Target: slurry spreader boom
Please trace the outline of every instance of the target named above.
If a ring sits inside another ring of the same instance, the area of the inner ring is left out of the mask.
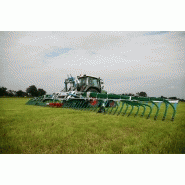
[[[102,79],[89,76],[84,75],[84,76],[78,77],[77,83],[75,83],[75,78],[71,77],[65,80],[65,87],[63,91],[58,93],[54,93],[53,95],[46,95],[39,97],[31,99],[25,104],[30,105],[35,105],[55,107],[66,108],[70,108],[85,111],[91,111],[104,114],[116,115],[120,115],[122,116],[126,115],[129,117],[134,112],[134,117],[138,116],[140,112],[143,118],[146,112],[147,114],[147,120],[152,115],[154,115],[154,120],[156,120],[159,114],[162,104],[166,105],[165,106],[164,113],[162,119],[164,121],[167,115],[169,107],[171,107],[172,113],[171,121],[174,121],[175,116],[177,108],[178,100],[171,100],[163,98],[151,97],[146,97],[130,96],[110,94],[105,94],[101,93],[103,88],[100,84],[103,84]],[[67,86],[70,84],[70,87]]]

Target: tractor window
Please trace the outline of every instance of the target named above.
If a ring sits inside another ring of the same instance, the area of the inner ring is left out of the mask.
[[[94,78],[89,78],[89,85],[92,86],[98,87],[99,85],[98,80]]]
[[[83,78],[82,81],[82,85],[86,85],[86,78]]]
[[[86,85],[86,78],[80,78],[79,81],[80,87],[82,85]]]

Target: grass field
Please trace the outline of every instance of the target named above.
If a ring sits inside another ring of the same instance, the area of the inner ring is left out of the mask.
[[[185,153],[185,103],[179,103],[174,123],[170,121],[171,115],[169,110],[166,121],[161,121],[162,114],[160,114],[157,121],[153,121],[153,116],[149,119],[139,117],[135,118],[132,114],[130,117],[122,116],[98,114],[94,112],[83,111],[70,109],[42,107],[37,106],[25,105],[28,100],[27,98],[0,98],[0,153],[14,154],[12,153],[35,154],[107,154],[143,154],[147,153],[154,154],[173,154]]]

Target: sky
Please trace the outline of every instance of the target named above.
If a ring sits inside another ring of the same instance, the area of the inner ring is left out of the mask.
[[[0,31],[0,85],[12,90],[21,90],[25,91],[30,85],[34,85],[38,88],[43,88],[47,93],[60,92],[64,87],[64,81],[68,74],[70,74],[75,77],[81,74],[91,75],[97,77],[101,77],[104,82],[104,89],[111,93],[131,93],[135,94],[142,91],[146,92],[148,96],[153,97],[160,97],[158,96],[185,98],[185,32],[171,31],[135,31],[131,32],[127,31],[101,31],[97,32],[83,31],[35,31],[25,31],[21,32],[17,31]]]

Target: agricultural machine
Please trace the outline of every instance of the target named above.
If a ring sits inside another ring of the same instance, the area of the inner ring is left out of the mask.
[[[128,96],[122,95],[108,94],[102,93],[103,85],[102,87],[103,82],[102,79],[90,76],[82,75],[84,76],[77,76],[77,80],[72,76],[67,78],[64,83],[65,85],[64,89],[60,92],[54,93],[51,95],[46,95],[39,97],[34,98],[29,100],[26,104],[29,105],[36,105],[45,106],[66,108],[70,108],[85,111],[91,111],[104,114],[128,116],[129,117],[134,112],[134,117],[138,116],[141,112],[141,117],[144,117],[145,114],[147,114],[146,118],[148,119],[153,114],[155,121],[160,113],[160,110],[163,105],[164,109],[164,112],[162,116],[162,120],[164,121],[167,115],[169,107],[172,114],[171,121],[174,121],[178,103],[178,100],[171,100],[163,98],[153,97],[148,97]]]

